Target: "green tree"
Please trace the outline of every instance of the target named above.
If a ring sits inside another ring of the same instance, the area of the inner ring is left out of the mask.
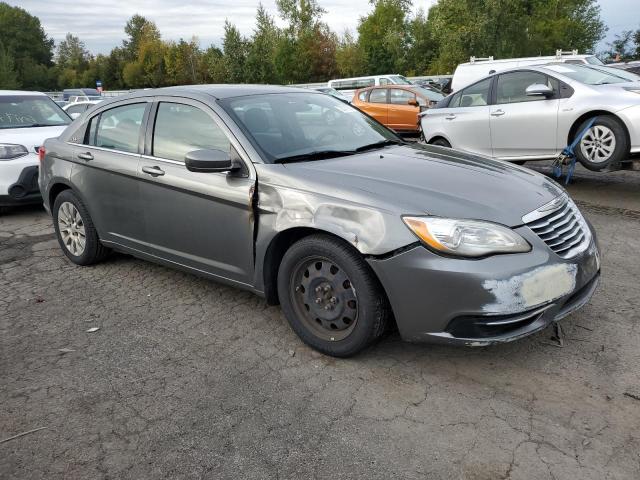
[[[557,49],[577,49],[582,52],[591,50],[603,36],[606,29],[600,18],[600,9],[595,0],[508,0],[439,0],[429,11],[428,20],[433,36],[439,43],[438,52],[429,70],[440,73],[451,72],[458,63],[468,61],[470,56],[503,58],[554,54]]]
[[[417,13],[415,17],[408,22],[409,36],[411,41],[406,53],[406,68],[404,73],[408,75],[423,75],[427,73],[432,62],[438,52],[440,46],[438,40],[434,35],[430,24],[421,8]]]
[[[627,61],[632,60],[635,56],[635,52],[632,44],[634,43],[634,31],[628,30],[615,35],[614,40],[608,44],[608,50],[606,54],[612,61]]]
[[[45,90],[52,86],[53,77],[48,70],[52,65],[53,47],[54,43],[52,39],[48,38],[43,29],[38,18],[19,7],[13,7],[4,2],[0,2],[0,41],[13,60],[14,66],[23,88],[30,89],[37,88]]]
[[[10,90],[19,88],[20,84],[17,77],[17,73],[14,68],[14,63],[12,57],[4,46],[0,42],[0,89]]]
[[[248,50],[248,43],[246,39],[242,37],[238,29],[226,19],[224,26],[223,51],[223,58],[227,76],[226,83],[242,83],[246,82],[245,77],[245,66]]]
[[[280,34],[273,19],[260,3],[257,10],[256,19],[256,27],[248,47],[248,52],[246,61],[245,70],[248,82],[257,83],[278,83],[278,78],[275,66],[275,58]]]
[[[365,63],[364,56],[359,44],[350,32],[346,31],[338,42],[336,52],[336,63],[338,74],[342,77],[353,77],[365,74],[367,67]]]
[[[173,85],[177,85],[196,84],[201,82],[202,74],[202,70],[201,66],[202,60],[202,55],[197,37],[193,37],[189,43],[180,38],[179,42],[170,42],[167,46],[165,59],[167,75],[167,83]]]
[[[141,43],[145,38],[147,42],[151,39],[156,40],[160,40],[160,33],[155,23],[138,14],[134,14],[127,22],[124,29],[125,34],[129,37],[123,41],[122,49],[125,59],[129,61],[137,60]]]
[[[374,8],[370,14],[361,18],[358,28],[359,36],[359,44],[364,56],[367,72],[371,74],[379,74],[403,72],[406,66],[406,53],[411,41],[407,22],[407,18],[411,5],[410,0],[371,0]]]

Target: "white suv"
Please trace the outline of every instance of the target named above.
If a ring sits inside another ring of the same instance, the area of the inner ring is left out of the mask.
[[[33,92],[0,90],[0,207],[31,203],[41,203],[41,198],[37,183],[39,162],[38,157],[38,150],[46,138],[59,136],[71,121],[70,117],[50,98],[43,93]]]

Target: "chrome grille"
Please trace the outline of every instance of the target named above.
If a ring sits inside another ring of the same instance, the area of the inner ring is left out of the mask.
[[[548,204],[522,218],[526,225],[543,240],[550,249],[562,258],[570,258],[585,250],[589,245],[591,238],[589,228],[579,210],[572,200],[565,195],[551,202],[555,208],[550,209]]]

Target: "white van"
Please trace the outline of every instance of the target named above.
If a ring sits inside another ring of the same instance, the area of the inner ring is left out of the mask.
[[[393,84],[400,85],[412,85],[412,83],[404,76],[397,74],[388,74],[386,75],[377,75],[338,79],[330,80],[327,85],[329,87],[339,91],[343,95],[348,98],[351,99],[356,90],[372,86],[377,86]]]
[[[566,52],[558,50],[555,56],[547,56],[516,58],[496,60],[492,57],[484,58],[471,57],[470,62],[459,64],[455,71],[452,82],[452,91],[456,91],[466,86],[491,74],[513,68],[524,66],[540,65],[552,62],[562,62],[580,64],[604,65],[595,55],[579,55],[577,50]]]

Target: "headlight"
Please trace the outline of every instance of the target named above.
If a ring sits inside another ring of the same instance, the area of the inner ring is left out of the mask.
[[[28,150],[25,146],[21,145],[13,144],[0,144],[0,160],[9,160],[17,158],[29,154]]]
[[[508,253],[529,252],[531,248],[527,241],[511,229],[494,223],[472,220],[442,218],[438,217],[408,217],[403,217],[403,221],[412,232],[429,247],[437,251],[451,255],[467,257],[480,257],[498,253]]]

